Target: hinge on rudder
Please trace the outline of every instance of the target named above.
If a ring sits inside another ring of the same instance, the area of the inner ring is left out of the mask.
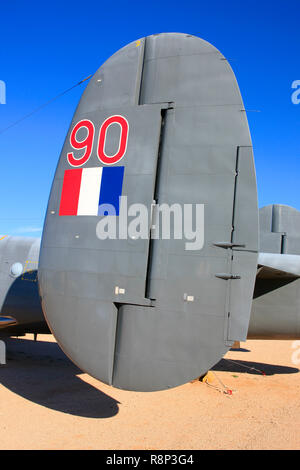
[[[215,277],[226,280],[230,280],[230,279],[234,280],[241,279],[241,276],[239,275],[237,275],[229,273],[217,273],[219,274],[215,274]]]
[[[212,244],[214,245],[212,246],[220,247],[225,249],[232,248],[244,248],[247,246],[244,244],[237,244],[230,242],[217,242]]]

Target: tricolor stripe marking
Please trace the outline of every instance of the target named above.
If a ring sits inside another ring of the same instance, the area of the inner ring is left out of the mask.
[[[91,168],[69,169],[65,171],[61,197],[59,216],[86,216],[109,215],[119,215],[119,198],[122,194],[123,179],[124,173],[124,167],[101,167]]]

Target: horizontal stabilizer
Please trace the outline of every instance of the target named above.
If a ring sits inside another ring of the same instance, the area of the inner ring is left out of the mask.
[[[273,253],[259,253],[258,264],[261,269],[259,271],[259,277],[273,278],[274,277],[293,277],[297,278],[300,277],[300,255],[281,254]]]

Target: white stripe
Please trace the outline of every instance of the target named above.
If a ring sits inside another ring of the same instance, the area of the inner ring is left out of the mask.
[[[102,176],[102,167],[95,168],[84,168],[82,173],[82,177],[79,197],[78,210],[77,215],[84,215],[89,216],[98,215],[99,199],[100,191]]]

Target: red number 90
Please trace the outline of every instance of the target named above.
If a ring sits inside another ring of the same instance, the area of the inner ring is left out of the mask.
[[[100,128],[98,141],[97,154],[100,161],[105,164],[110,165],[114,164],[120,161],[126,153],[128,137],[129,127],[128,121],[123,116],[115,115],[106,119]],[[89,159],[91,155],[93,146],[95,130],[92,122],[88,120],[80,120],[74,127],[70,136],[70,144],[74,149],[79,150],[85,149],[84,155],[76,159],[73,152],[67,153],[67,158],[70,165],[76,167],[84,165]],[[118,124],[120,127],[120,136],[118,150],[114,155],[110,156],[105,153],[105,147],[107,131],[112,124]],[[85,139],[81,141],[77,140],[76,136],[79,130],[84,127],[88,131]]]

